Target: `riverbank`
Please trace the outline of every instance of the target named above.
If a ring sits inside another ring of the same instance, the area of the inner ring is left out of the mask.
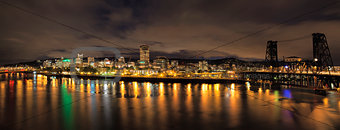
[[[76,74],[78,75],[73,75],[81,79],[111,79],[120,78],[120,80],[129,81],[135,81],[154,82],[172,82],[191,83],[234,83],[243,84],[247,81],[243,80],[236,79],[218,78],[200,78],[180,77],[166,77],[146,76],[128,76],[124,75],[119,76],[115,75],[97,75],[89,74],[91,75],[85,74],[87,75]],[[70,78],[73,76],[70,74],[59,74],[45,73],[37,72],[37,74],[41,74],[46,76],[63,77]]]

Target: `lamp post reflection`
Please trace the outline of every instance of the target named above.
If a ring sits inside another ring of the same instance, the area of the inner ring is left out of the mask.
[[[64,126],[63,124],[64,129],[74,129],[74,121],[73,114],[72,99],[72,95],[68,92],[67,87],[64,83],[61,88],[61,100],[63,105],[64,103],[64,107],[62,107],[63,119],[64,123],[63,121]]]

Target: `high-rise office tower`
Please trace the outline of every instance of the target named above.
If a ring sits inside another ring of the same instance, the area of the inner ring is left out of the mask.
[[[82,66],[83,62],[83,54],[78,54],[77,58],[75,60],[76,66],[78,67]]]
[[[140,48],[140,60],[138,62],[139,68],[148,68],[149,66],[149,62],[150,64],[149,59],[149,46],[145,45],[141,45]]]
[[[149,46],[147,45],[141,45],[140,48],[140,61],[144,61],[145,63],[149,63]]]

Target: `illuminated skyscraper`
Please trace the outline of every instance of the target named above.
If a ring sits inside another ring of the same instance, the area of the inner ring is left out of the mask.
[[[145,61],[143,62],[149,63],[149,46],[145,45],[141,45],[140,48],[140,61]]]
[[[148,68],[149,66],[149,46],[145,45],[141,45],[140,48],[140,60],[138,62],[140,68]]]
[[[75,62],[77,67],[81,67],[83,62],[83,54],[78,54],[77,59],[76,57]]]

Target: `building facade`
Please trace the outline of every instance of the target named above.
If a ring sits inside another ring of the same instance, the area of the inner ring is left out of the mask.
[[[148,68],[149,66],[149,62],[150,64],[149,59],[149,46],[147,45],[141,45],[140,48],[140,60],[138,62],[139,68]]]

